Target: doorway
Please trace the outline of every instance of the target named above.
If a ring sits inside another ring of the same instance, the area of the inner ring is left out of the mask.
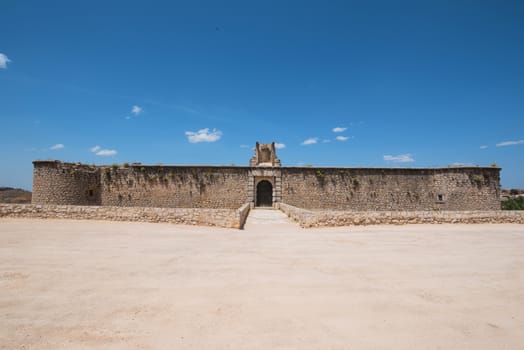
[[[273,202],[273,190],[271,182],[270,182],[266,180],[262,180],[257,184],[256,191],[256,206],[259,207],[271,207]]]

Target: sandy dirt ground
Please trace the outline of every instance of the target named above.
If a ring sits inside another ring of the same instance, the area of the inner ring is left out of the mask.
[[[279,211],[255,210],[250,216],[245,230],[138,223],[55,220],[0,219],[0,349],[366,349],[522,349],[524,345],[524,225],[417,225],[302,229],[288,221]]]

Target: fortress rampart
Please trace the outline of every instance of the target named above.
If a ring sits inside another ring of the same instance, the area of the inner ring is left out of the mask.
[[[282,203],[305,209],[334,209],[350,211],[427,211],[500,210],[499,196],[500,192],[499,168],[491,167],[411,168],[340,168],[280,167],[278,158],[271,158],[271,163],[261,167],[254,164],[248,167],[232,166],[150,166],[135,164],[127,166],[91,166],[78,163],[65,163],[58,161],[34,161],[33,204],[116,206],[129,207],[239,209],[245,202],[255,206],[275,206]]]
[[[500,210],[499,168],[463,167],[452,167],[450,168],[282,168],[282,202],[297,207],[309,209],[329,209],[363,211],[428,210]]]
[[[174,208],[214,208],[237,209],[247,202],[247,193],[248,167],[184,166],[146,166],[142,165],[118,166],[90,166],[78,163],[64,163],[57,161],[34,161],[33,194],[33,204],[80,205]]]

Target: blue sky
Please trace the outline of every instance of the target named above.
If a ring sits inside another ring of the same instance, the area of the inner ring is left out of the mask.
[[[365,167],[430,167],[462,164],[488,166],[495,163],[502,168],[502,187],[524,187],[524,1],[180,1],[39,1],[3,0],[0,5],[0,163],[0,185],[31,189],[33,159],[45,159],[102,164],[141,162],[145,164],[225,164],[248,165],[254,143],[277,141],[283,166],[299,165]]]

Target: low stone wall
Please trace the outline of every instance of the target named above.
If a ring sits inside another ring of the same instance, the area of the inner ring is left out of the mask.
[[[298,223],[302,227],[313,227],[308,223],[314,222],[315,218],[315,214],[313,211],[297,207],[280,202],[275,204],[275,207],[285,213],[289,218]]]
[[[251,209],[251,204],[249,203],[247,203],[238,209],[239,219],[239,229],[243,229],[245,222],[248,216]]]
[[[366,225],[383,225],[392,224],[396,225],[411,224],[433,224],[456,223],[472,224],[489,223],[507,223],[524,224],[524,211],[379,211],[335,211],[331,210],[315,211],[299,208],[283,203],[279,203],[278,208],[304,228],[314,227],[339,226]]]
[[[135,207],[93,206],[47,205],[0,204],[0,218],[5,217],[28,218],[55,219],[80,219],[145,222],[155,222],[192,225],[204,225],[242,229],[249,212],[250,207],[249,202],[238,209],[213,209],[191,208],[157,208]]]

